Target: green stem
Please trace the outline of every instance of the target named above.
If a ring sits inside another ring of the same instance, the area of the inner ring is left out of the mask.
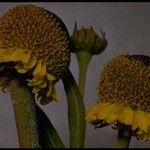
[[[128,148],[129,147],[130,139],[131,141],[132,132],[130,128],[128,127],[130,126],[120,125],[118,132],[117,143],[116,144],[116,148]]]
[[[84,51],[80,51],[76,53],[76,56],[78,60],[79,66],[79,84],[78,84],[80,88],[80,91],[83,97],[84,97],[84,93],[86,81],[86,77],[87,71],[90,61],[92,57],[92,55],[88,52]]]
[[[84,147],[85,133],[85,124],[86,126],[85,117],[85,110],[83,100],[77,85],[73,76],[69,69],[64,75],[62,79],[63,83],[67,98],[68,106],[68,120],[69,124],[70,144],[70,148],[79,148]]]
[[[10,89],[12,100],[15,117],[16,124],[18,135],[19,144],[20,148],[40,148],[39,141],[38,128],[37,126],[36,105],[33,94],[31,92],[28,88],[20,85],[18,80],[12,80],[11,82]]]
[[[37,106],[38,118],[39,136],[40,134],[40,143],[42,148],[65,148],[65,147],[62,141],[54,127],[50,121],[47,116],[41,109],[39,106]]]

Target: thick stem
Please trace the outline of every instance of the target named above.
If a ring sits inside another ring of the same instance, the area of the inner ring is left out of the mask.
[[[84,97],[84,93],[86,81],[86,77],[88,66],[92,57],[92,56],[89,52],[83,51],[79,51],[81,52],[77,52],[76,54],[77,60],[78,58],[79,68],[79,83],[78,83],[80,90],[82,96]]]
[[[15,119],[18,135],[19,144],[20,148],[40,148],[39,141],[38,129],[37,122],[36,105],[33,94],[31,92],[28,88],[20,85],[18,80],[12,80],[10,87],[11,96],[12,100],[15,117]]]
[[[130,126],[120,125],[118,132],[117,143],[116,144],[116,148],[128,148],[129,147],[130,139],[131,141],[132,132],[130,128],[128,127]]]
[[[68,119],[69,125],[70,143],[70,148],[80,148],[84,147],[85,133],[85,124],[86,126],[85,117],[85,111],[83,99],[78,88],[78,87],[72,74],[69,69],[65,74],[62,79],[64,86],[65,91],[66,93],[68,105]]]
[[[42,110],[39,106],[37,106],[38,118],[39,136],[40,134],[40,143],[42,148],[65,148],[65,146],[62,141],[53,125],[47,116]]]

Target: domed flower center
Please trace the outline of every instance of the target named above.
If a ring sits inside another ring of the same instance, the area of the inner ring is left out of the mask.
[[[25,49],[29,51],[36,57],[45,61],[47,65],[47,71],[52,74],[58,79],[61,77],[65,69],[68,65],[70,61],[69,36],[66,28],[62,21],[54,14],[39,7],[32,5],[19,5],[5,13],[0,19],[0,39],[2,42],[2,44],[8,47]]]
[[[101,74],[100,82],[98,86],[98,92],[100,99],[101,102],[118,103],[123,103],[128,106],[129,106],[133,109],[137,109],[145,111],[150,112],[150,57],[141,55],[131,55],[133,56],[125,55],[119,55],[108,62],[105,66]]]

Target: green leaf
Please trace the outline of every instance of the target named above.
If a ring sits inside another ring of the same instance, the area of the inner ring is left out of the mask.
[[[40,139],[40,143],[42,148],[63,148],[65,147],[63,143],[56,130],[49,119],[48,119],[47,115],[43,112],[39,106],[37,106],[38,123],[38,124]]]
[[[68,106],[68,121],[69,125],[70,143],[70,147],[73,148],[79,148],[84,147],[85,133],[85,124],[86,126],[85,117],[85,111],[84,104],[82,96],[80,92],[73,76],[69,69],[64,75],[62,79],[63,83],[67,98]]]

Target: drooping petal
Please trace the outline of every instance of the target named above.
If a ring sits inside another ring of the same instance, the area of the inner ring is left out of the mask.
[[[109,106],[108,107],[108,112],[106,118],[107,123],[111,124],[117,121],[118,120],[118,116],[120,113],[122,109],[122,105],[118,104],[113,104]]]
[[[123,108],[121,112],[118,114],[119,116],[118,120],[120,120],[118,121],[127,125],[131,125],[132,123],[134,112],[130,107],[127,107]]]
[[[136,110],[134,113],[132,125],[132,129],[134,130],[138,128],[143,131],[146,132],[148,132],[149,126],[148,125],[148,121],[146,116],[144,112],[140,110]]]
[[[17,72],[22,73],[26,73],[31,70],[33,69],[36,64],[37,60],[36,57],[32,56],[31,56],[28,62],[24,64],[17,64],[15,67],[17,71]]]
[[[47,72],[46,63],[44,60],[36,60],[38,59],[34,56],[28,51],[23,49],[7,48],[0,48],[0,62],[16,62],[16,65],[13,67],[15,68],[17,72],[22,74],[30,72],[32,70],[33,70],[32,75],[33,75],[32,78],[28,79],[26,79],[27,81],[28,86],[32,87],[32,92],[34,93],[38,93],[40,90],[45,88],[45,91],[47,88],[47,94],[44,96],[47,96],[47,102],[52,100],[50,99],[52,99],[56,101],[57,99],[55,88],[54,86],[56,79],[52,74],[50,74]],[[1,87],[3,90],[5,86],[1,86]],[[43,97],[42,99],[44,99]]]
[[[103,121],[111,125],[117,121],[122,124],[131,126],[131,128],[135,133],[136,136],[141,139],[146,140],[150,139],[150,113],[139,110],[133,109],[130,107],[122,103],[113,103],[115,104],[107,103],[98,103],[89,109],[86,113],[86,121],[93,124],[97,124],[98,122]]]
[[[49,85],[49,89],[47,93],[47,97],[49,97],[56,101],[57,101],[57,97],[55,88],[53,83],[52,82],[48,82],[50,83],[47,85]]]

